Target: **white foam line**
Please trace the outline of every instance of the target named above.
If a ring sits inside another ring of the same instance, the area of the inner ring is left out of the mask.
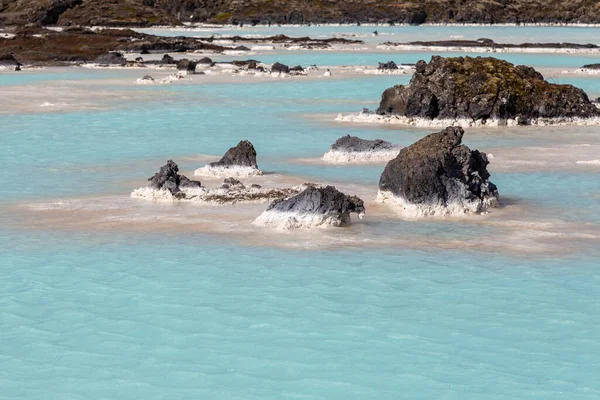
[[[591,165],[600,165],[600,160],[598,159],[594,159],[596,160],[588,160],[576,161],[576,164]]]
[[[570,70],[565,70],[561,71],[561,74],[566,74],[587,75],[600,75],[600,69],[596,69],[578,68],[580,69]]]
[[[348,152],[349,151],[330,150],[322,156],[322,160],[328,163],[337,164],[356,163],[354,164],[371,163],[377,163],[386,162],[396,157],[401,149],[402,148],[396,148],[392,149],[358,152],[354,151]]]
[[[419,127],[445,127],[450,126],[479,127],[516,126],[519,122],[515,119],[502,120],[496,119],[488,119],[484,124],[482,120],[474,121],[470,119],[436,119],[432,120],[424,118],[410,117],[395,115],[380,115],[373,113],[368,114],[360,113],[361,114],[338,115],[335,120],[341,122],[367,123],[384,124],[392,124],[405,125]],[[573,118],[566,117],[564,118],[540,118],[529,121],[529,125],[538,126],[569,125],[583,126],[592,125],[600,125],[600,117],[584,118],[577,117]]]
[[[206,166],[199,168],[194,171],[194,175],[199,176],[207,176],[230,177],[234,176],[237,177],[247,177],[251,176],[262,175],[262,171],[254,167],[238,166],[225,167],[219,166],[214,166],[206,165]]]
[[[485,213],[491,208],[498,207],[498,199],[495,197],[489,197],[483,200],[478,199],[471,201],[463,199],[455,199],[450,201],[445,205],[439,203],[421,204],[414,204],[407,201],[403,197],[397,196],[390,192],[379,190],[377,197],[377,201],[390,204],[399,211],[403,217],[412,218],[421,218],[429,216],[460,216]]]

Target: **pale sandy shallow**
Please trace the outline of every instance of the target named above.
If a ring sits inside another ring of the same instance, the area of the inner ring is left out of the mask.
[[[574,223],[562,218],[560,210],[532,208],[525,204],[501,198],[501,206],[484,215],[479,215],[414,218],[405,216],[392,206],[377,202],[377,186],[330,182],[319,182],[333,184],[345,193],[357,195],[365,200],[366,214],[362,221],[353,213],[350,227],[336,227],[283,231],[253,224],[266,208],[266,204],[212,205],[208,204],[148,202],[130,198],[128,193],[112,194],[9,203],[0,208],[0,219],[18,229],[48,230],[58,232],[64,231],[152,233],[169,232],[184,235],[188,233],[204,233],[215,235],[247,245],[310,249],[333,249],[343,247],[356,249],[396,247],[427,250],[432,249],[446,250],[459,249],[481,252],[501,252],[515,255],[542,254],[562,254],[576,252],[588,246],[600,245],[600,225],[589,223]],[[266,175],[244,180],[246,184],[257,183],[267,186],[289,186],[306,182],[305,178],[280,175]],[[203,182],[208,186],[218,186],[218,180]],[[453,232],[457,226],[464,228],[459,233]]]

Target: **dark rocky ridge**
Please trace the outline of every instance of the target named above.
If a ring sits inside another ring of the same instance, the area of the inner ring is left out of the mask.
[[[249,167],[258,169],[257,160],[257,154],[255,149],[251,142],[247,140],[242,140],[234,147],[230,148],[218,162],[215,162],[208,164],[212,167],[232,167],[236,166]]]
[[[68,28],[63,33],[37,27],[30,28],[14,30],[16,37],[11,39],[0,39],[0,54],[14,54],[24,65],[68,65],[74,63],[93,62],[96,58],[114,51],[121,52],[179,52],[199,50],[207,50],[217,52],[222,52],[228,48],[210,43],[205,43],[191,37],[161,37],[139,33],[128,29],[106,29],[95,31],[79,28]]]
[[[571,85],[552,84],[544,80],[543,76],[530,67],[524,66],[515,66],[509,62],[489,57],[467,57],[447,58],[433,56],[429,63],[422,61],[416,64],[416,71],[408,85],[398,85],[384,91],[378,110],[378,114],[389,114],[430,119],[448,119],[453,120],[464,119],[484,122],[489,119],[496,119],[500,121],[515,119],[521,124],[527,124],[539,118],[586,118],[600,116],[600,112],[590,101],[584,91]]]
[[[188,179],[186,176],[178,174],[179,170],[178,165],[171,160],[168,160],[166,165],[160,168],[159,172],[152,177],[148,179],[149,183],[148,186],[153,189],[158,190],[166,189],[173,195],[177,195],[181,190],[181,188],[201,188],[201,182]]]
[[[509,43],[496,43],[490,39],[480,39],[476,40],[451,40],[429,41],[416,41],[404,43],[385,42],[383,45],[394,46],[399,46],[406,45],[411,46],[434,47],[464,47],[468,48],[473,47],[484,47],[492,49],[516,49],[521,48],[525,49],[530,48],[555,49],[600,49],[600,46],[590,43],[586,44],[568,43],[523,43],[519,44]]]
[[[595,64],[590,64],[584,65],[580,68],[587,69],[596,70],[600,70],[600,63],[593,63]]]
[[[302,0],[291,0],[279,2],[267,0],[46,0],[0,0],[0,24],[22,24],[26,23],[122,26],[174,25],[187,21],[219,23],[251,24],[366,23],[405,23],[410,24],[441,23],[600,23],[600,12],[598,2],[587,0],[463,0],[332,0],[315,2]]]
[[[295,196],[289,198],[276,200],[271,203],[267,209],[267,212],[272,211],[284,213],[307,214],[317,214],[326,217],[332,218],[337,226],[343,226],[349,224],[351,220],[350,213],[357,213],[361,219],[365,212],[364,202],[356,196],[349,196],[339,191],[333,186],[320,187],[316,186],[309,186],[302,192]]]
[[[395,145],[389,142],[380,139],[370,140],[362,139],[355,136],[346,135],[336,140],[336,142],[331,146],[331,150],[335,151],[352,152],[369,152],[394,149]]]
[[[424,214],[436,214],[436,207],[459,207],[462,211],[475,212],[485,211],[489,206],[496,206],[498,199],[497,187],[489,181],[490,174],[487,170],[488,160],[486,154],[476,150],[472,151],[466,146],[461,144],[464,131],[459,127],[448,127],[440,132],[431,134],[401,150],[398,156],[387,164],[380,178],[379,187],[381,192],[390,193],[410,205],[430,207]]]

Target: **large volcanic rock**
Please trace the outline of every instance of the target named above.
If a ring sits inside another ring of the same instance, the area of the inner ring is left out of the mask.
[[[407,214],[413,216],[480,213],[491,207],[496,207],[498,203],[498,192],[496,186],[489,181],[490,174],[487,170],[488,161],[486,154],[476,150],[472,151],[461,143],[464,132],[461,127],[448,127],[440,132],[431,134],[401,150],[398,156],[387,164],[380,178],[379,187],[379,198],[383,201],[391,201],[401,206]]]
[[[368,162],[387,161],[393,158],[399,153],[400,147],[389,142],[380,139],[370,140],[362,139],[355,136],[346,135],[336,140],[327,153],[323,156],[323,160],[335,163],[362,162]]]
[[[304,191],[293,197],[273,201],[262,215],[255,220],[257,224],[286,229],[305,228],[320,226],[348,226],[351,222],[350,212],[356,212],[361,219],[364,215],[365,209],[363,201],[355,196],[349,196],[339,191],[333,186],[320,187],[316,186],[308,186]]]
[[[214,162],[202,168],[197,169],[195,172],[196,175],[215,175],[238,176],[245,176],[258,175],[262,174],[257,165],[257,154],[255,149],[251,142],[247,140],[242,140],[234,147],[230,148],[218,162]]]
[[[429,63],[421,61],[416,64],[416,71],[408,85],[398,85],[388,89],[383,94],[377,114],[392,114],[410,118],[449,120],[465,120],[469,122],[485,122],[489,120],[497,120],[500,124],[515,120],[520,124],[527,124],[541,120],[561,120],[577,118],[587,118],[600,116],[600,112],[590,101],[584,91],[571,85],[560,85],[547,82],[540,73],[528,66],[515,66],[509,62],[489,57],[468,57],[446,58],[434,56]]]
[[[168,160],[166,165],[160,168],[159,172],[147,180],[149,181],[148,187],[155,190],[168,190],[173,196],[180,192],[182,188],[200,188],[202,184],[198,181],[193,181],[187,178],[186,176],[178,174],[179,170],[178,165],[171,160]]]

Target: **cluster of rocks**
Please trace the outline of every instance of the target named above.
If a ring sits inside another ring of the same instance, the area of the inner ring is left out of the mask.
[[[393,61],[383,62],[385,63],[379,62],[378,65],[378,70],[386,71],[391,70],[397,70],[398,68],[397,64]]]
[[[489,119],[499,124],[505,124],[513,122],[524,125],[544,121],[592,118],[600,116],[600,112],[590,101],[584,91],[571,85],[560,85],[547,82],[540,73],[528,66],[516,66],[506,61],[488,57],[468,57],[446,58],[434,55],[430,62],[421,61],[416,64],[416,71],[408,85],[398,85],[384,91],[377,113],[381,115],[394,115],[409,118],[418,118],[428,120],[457,121],[467,123],[486,123]]]
[[[499,195],[496,186],[491,182],[486,154],[469,148],[461,143],[465,131],[459,127],[449,127],[439,132],[431,134],[403,149],[383,140],[366,140],[351,136],[341,137],[331,149],[360,153],[395,149],[397,154],[389,161],[380,177],[378,199],[399,208],[404,216],[413,217],[484,213],[499,204]],[[322,186],[308,183],[298,186],[286,188],[264,188],[256,184],[247,186],[235,177],[227,176],[220,187],[209,189],[179,173],[178,165],[170,160],[149,181],[148,186],[133,191],[132,197],[155,201],[185,201],[224,204],[270,202],[266,210],[255,220],[255,224],[284,229],[306,228],[320,226],[348,226],[351,222],[351,213],[356,213],[361,220],[365,213],[365,204],[359,197],[346,195],[332,186]],[[250,167],[257,168],[255,147],[248,141],[241,141],[238,145],[229,149],[220,161],[208,165],[231,170]]]
[[[148,185],[132,191],[131,197],[152,201],[183,201],[222,204],[251,203],[271,202],[266,211],[255,220],[257,224],[286,229],[321,226],[345,226],[351,224],[350,213],[355,211],[361,219],[365,214],[364,202],[356,196],[348,196],[338,191],[332,186],[323,187],[310,183],[288,188],[264,188],[256,184],[247,187],[238,179],[231,177],[225,178],[220,187],[211,189],[203,187],[201,182],[191,180],[179,173],[179,167],[170,159],[155,175],[148,179]],[[242,168],[250,163],[256,164],[256,153],[251,143],[243,140],[238,146],[229,150],[218,164]]]
[[[293,67],[290,67],[284,64],[277,62],[271,66],[271,72],[274,73],[285,74],[294,76],[295,75],[306,75],[306,71],[305,70],[302,66],[298,65]]]

